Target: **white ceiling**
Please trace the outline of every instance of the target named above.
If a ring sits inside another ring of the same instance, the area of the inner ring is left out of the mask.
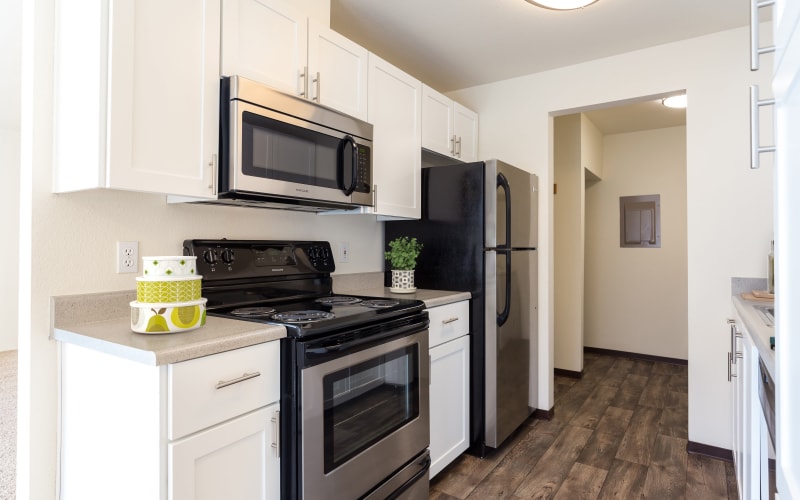
[[[583,9],[571,11],[554,11],[536,7],[522,0],[331,0],[331,27],[346,36],[440,91],[445,92],[584,62],[662,44],[744,26],[749,23],[749,0],[601,0]],[[605,133],[615,133],[685,124],[685,112],[665,109],[658,101],[589,112],[590,119]]]

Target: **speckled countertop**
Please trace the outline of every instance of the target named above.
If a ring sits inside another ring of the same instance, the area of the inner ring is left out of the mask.
[[[776,376],[775,371],[775,351],[770,348],[770,337],[775,335],[773,326],[768,326],[762,317],[755,308],[755,306],[772,305],[774,302],[759,300],[760,301],[747,300],[737,295],[732,298],[734,305],[742,320],[747,331],[750,335],[758,351],[760,357],[763,361],[771,377],[775,380]]]
[[[130,302],[136,299],[135,291],[115,292],[52,297],[51,302],[53,339],[70,343],[151,365],[160,365],[174,363],[286,337],[285,327],[208,316],[205,326],[191,331],[168,334],[142,334],[133,332],[130,327]],[[336,293],[378,297],[391,297],[422,300],[428,308],[471,299],[470,293],[464,292],[419,289],[415,293],[397,294],[382,286],[382,273],[365,273],[334,277],[334,288]]]
[[[205,326],[195,330],[168,334],[142,334],[133,332],[130,327],[130,302],[135,299],[135,291],[53,297],[51,301],[53,336],[55,340],[74,344],[150,365],[170,364],[278,339],[286,336],[285,327],[208,316]]]
[[[757,311],[756,306],[774,305],[774,301],[766,300],[749,300],[742,297],[742,293],[766,289],[767,283],[766,279],[754,278],[732,278],[732,303],[758,351],[760,357],[763,361],[770,376],[775,380],[775,352],[770,346],[770,337],[775,336],[774,327],[767,324],[764,317]]]
[[[422,300],[428,308],[439,306],[470,299],[472,295],[468,292],[447,291],[419,289],[412,293],[403,293],[399,294],[390,292],[389,288],[367,288],[369,289],[357,290],[349,293],[363,296],[408,299]]]

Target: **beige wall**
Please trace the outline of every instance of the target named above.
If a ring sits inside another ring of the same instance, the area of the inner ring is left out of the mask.
[[[687,325],[688,321],[687,285],[686,196],[686,126],[604,136],[604,175],[602,181],[592,184],[586,191],[585,316],[584,345],[593,347],[682,359],[688,359]],[[659,194],[661,203],[661,248],[620,248],[620,228],[619,197]]]
[[[727,336],[725,319],[731,312],[730,283],[731,276],[765,276],[764,256],[772,236],[772,167],[765,156],[760,170],[749,170],[749,140],[748,85],[758,83],[765,97],[770,86],[771,66],[769,58],[763,58],[760,72],[750,72],[747,49],[750,31],[745,27],[454,92],[448,95],[481,114],[480,150],[484,157],[498,157],[540,176],[539,247],[539,359],[537,408],[551,408],[553,401],[552,373],[554,352],[553,177],[553,116],[584,111],[606,103],[618,104],[686,89],[689,101],[687,116],[687,253],[689,396],[689,437],[690,441],[731,449],[730,387],[726,379]]]
[[[554,120],[554,174],[558,192],[553,196],[554,238],[554,252],[553,261],[555,269],[554,300],[554,368],[579,372],[583,370],[584,284],[584,181],[581,148],[582,127],[580,113],[559,117]]]

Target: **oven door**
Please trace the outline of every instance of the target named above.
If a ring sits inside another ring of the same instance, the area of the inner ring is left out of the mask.
[[[426,329],[352,353],[342,352],[342,356],[301,370],[302,486],[304,498],[329,498],[333,491],[338,498],[358,498],[364,496],[410,463],[429,446],[429,415],[428,404],[429,386],[428,333]]]

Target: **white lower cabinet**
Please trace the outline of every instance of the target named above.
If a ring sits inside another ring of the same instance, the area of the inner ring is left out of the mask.
[[[276,452],[277,425],[279,420],[279,404],[275,404],[168,444],[169,484],[169,499],[217,500],[222,499],[279,499],[279,487],[280,460]]]
[[[762,412],[758,394],[759,374],[759,356],[757,348],[740,320],[731,324],[734,351],[731,355],[731,377],[733,385],[733,457],[740,499],[757,499],[761,497],[761,453],[762,443],[761,424]],[[766,477],[762,480],[767,481]]]
[[[215,499],[276,499],[280,497],[278,441],[279,421],[279,341],[274,341],[162,366],[148,365],[67,343],[61,343],[59,466],[59,499],[151,499],[174,500]]]
[[[469,305],[468,300],[429,309],[430,321],[430,447],[431,461],[430,476],[431,479],[469,447],[469,397],[470,369],[469,356],[470,352],[469,319]]]

